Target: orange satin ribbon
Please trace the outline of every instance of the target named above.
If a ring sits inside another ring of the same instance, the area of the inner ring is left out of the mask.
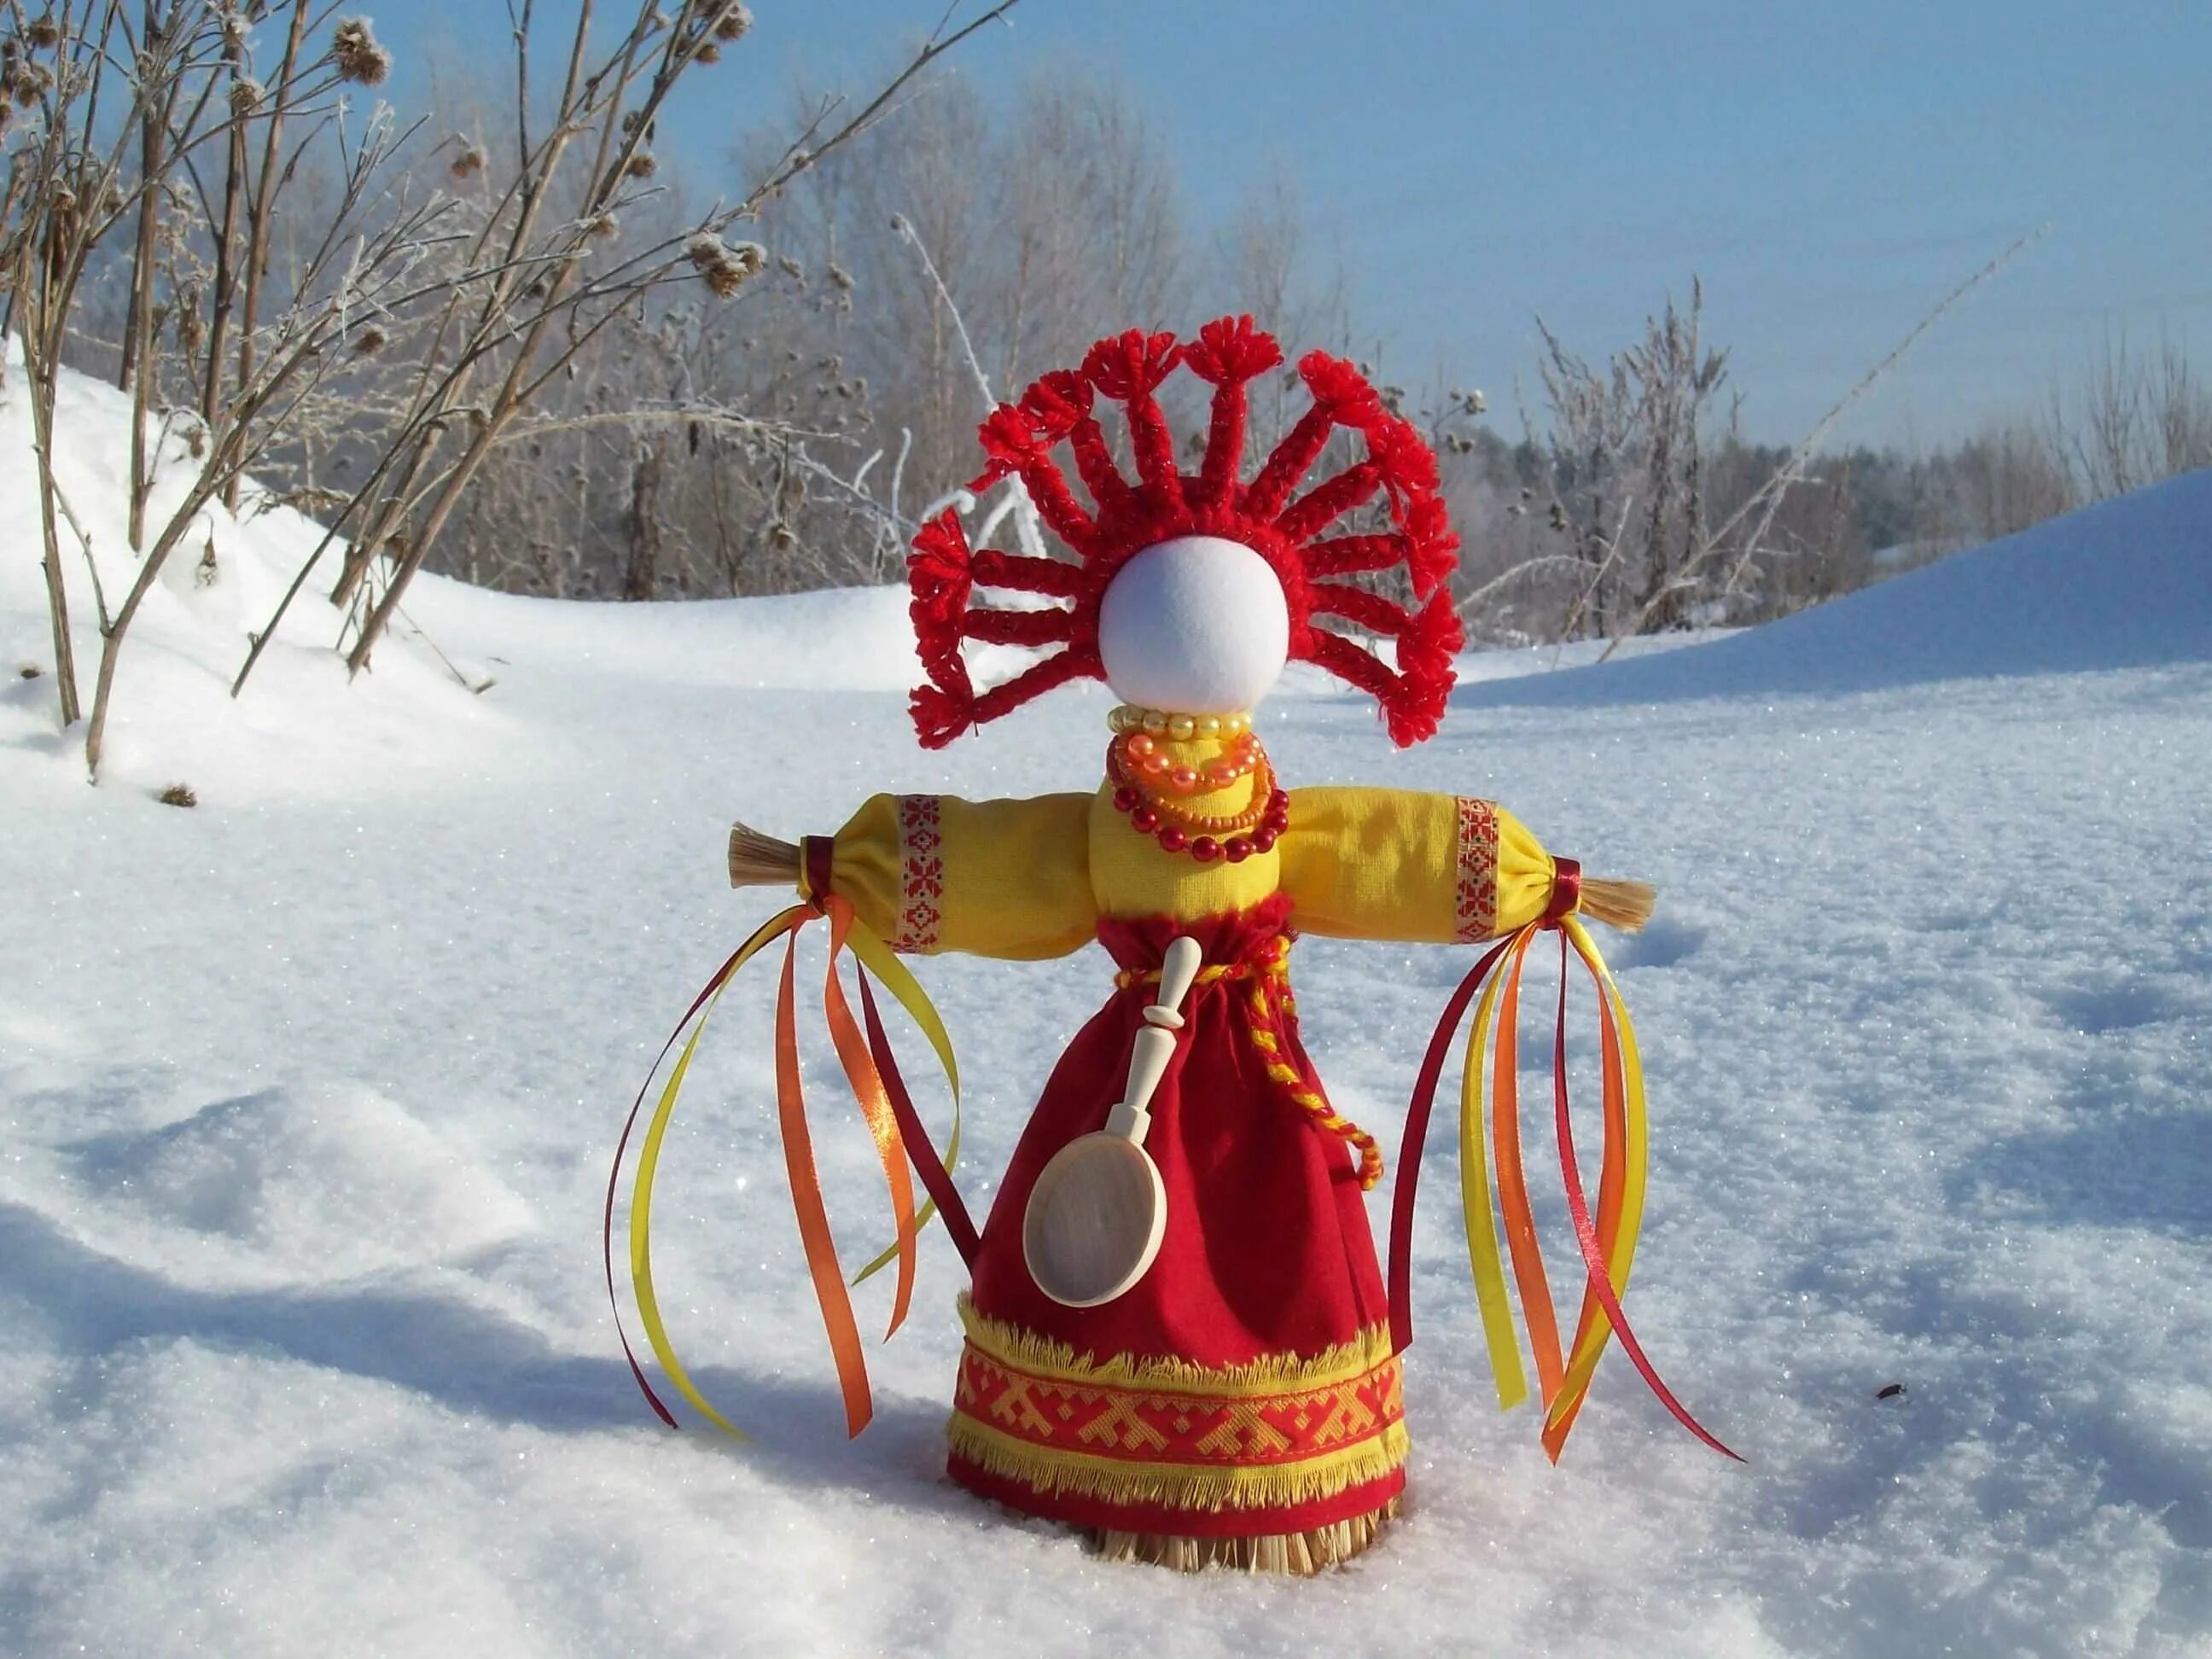
[[[1569,907],[1523,927],[1487,952],[1455,989],[1431,1041],[1409,1107],[1393,1208],[1389,1291],[1394,1346],[1401,1352],[1413,1340],[1410,1303],[1413,1221],[1421,1150],[1446,1050],[1479,988],[1481,991],[1462,1077],[1461,1141],[1462,1200],[1471,1265],[1501,1407],[1510,1409],[1528,1395],[1505,1289],[1505,1258],[1509,1254],[1546,1410],[1541,1444],[1555,1462],[1578,1415],[1602,1352],[1613,1339],[1665,1409],[1704,1443],[1733,1459],[1737,1455],[1702,1426],[1668,1388],[1634,1335],[1622,1306],[1641,1219],[1648,1136],[1642,1067],[1627,1009],[1586,929]],[[1581,1258],[1585,1286],[1571,1351],[1563,1361],[1557,1321],[1528,1194],[1517,1083],[1519,993],[1528,947],[1547,930],[1561,934],[1561,983],[1553,1042],[1553,1127],[1568,1212]],[[1584,1190],[1575,1151],[1567,1089],[1566,994],[1569,950],[1580,959],[1598,995],[1602,1057],[1602,1152],[1595,1214]],[[1494,1006],[1497,1017],[1494,1055],[1489,1067],[1489,1133],[1482,1127],[1483,1083]],[[1495,1200],[1509,1249],[1501,1252],[1492,1221],[1492,1180],[1483,1157],[1486,1139],[1495,1164]]]
[[[884,1257],[899,1268],[886,1340],[908,1317],[915,1278],[918,1235],[937,1206],[916,1212],[908,1141],[884,1073],[891,1054],[871,1009],[874,1041],[854,1018],[838,969],[848,946],[860,963],[865,994],[869,963],[921,1028],[944,1065],[956,1099],[955,1124],[946,1160],[939,1160],[908,1102],[902,1103],[933,1176],[957,1205],[947,1167],[957,1147],[957,1075],[940,1018],[905,970],[856,917],[848,902],[833,894],[792,906],[763,925],[716,971],[672,1030],[630,1110],[610,1175],[603,1237],[610,1300],[613,1300],[613,1198],[623,1158],[655,1073],[688,1025],[691,1030],[648,1122],[640,1151],[629,1225],[633,1286],[647,1340],[677,1393],[709,1421],[740,1439],[744,1435],[707,1400],[684,1368],[667,1335],[653,1279],[649,1235],[653,1187],[665,1134],[705,1023],[735,973],[780,935],[787,940],[774,1019],[774,1065],[779,1130],[797,1225],[840,1384],[848,1433],[857,1435],[871,1419],[872,1406],[862,1345],[822,1193],[807,1116],[797,1031],[795,974],[798,935],[818,915],[830,921],[830,949],[824,978],[823,1010],[830,1039],[878,1152],[891,1202],[896,1238]],[[617,1330],[637,1384],[657,1414],[672,1427],[678,1421],[647,1380],[630,1346],[616,1300]]]
[[[790,927],[780,981],[775,1019],[774,1054],[780,1131],[797,1224],[843,1397],[848,1436],[857,1436],[871,1419],[872,1408],[863,1350],[824,1206],[807,1122],[796,1030],[794,981],[797,936],[803,921]]]
[[[1528,1194],[1522,1155],[1517,1094],[1518,995],[1526,952],[1539,929],[1524,928],[1509,956],[1498,1020],[1493,1082],[1492,1140],[1500,1209],[1524,1321],[1538,1374],[1540,1401],[1548,1413],[1565,1373],[1555,1316]]]
[[[824,906],[831,927],[830,952],[825,973],[824,1012],[832,1042],[878,1150],[893,1210],[897,1269],[894,1304],[884,1340],[895,1334],[908,1316],[915,1277],[917,1231],[914,1192],[907,1152],[882,1075],[846,998],[837,968],[855,920],[849,902],[832,893]]]
[[[1611,1262],[1618,1249],[1627,1173],[1626,1153],[1628,1137],[1625,1083],[1620,1036],[1610,997],[1585,958],[1584,964],[1598,990],[1602,1057],[1602,1152],[1596,1229],[1603,1258]],[[1593,1366],[1570,1372],[1562,1395],[1550,1407],[1540,1442],[1552,1461],[1556,1463],[1587,1395]],[[1589,1346],[1595,1334],[1610,1328],[1594,1283],[1587,1283],[1571,1350],[1579,1356]]]

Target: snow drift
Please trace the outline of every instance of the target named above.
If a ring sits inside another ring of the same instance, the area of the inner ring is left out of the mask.
[[[1466,698],[1487,703],[1612,702],[1766,694],[1818,696],[1942,681],[2148,666],[2212,659],[2212,471],[2198,471],[2063,517],[1761,627],[1684,651],[1466,690]]]

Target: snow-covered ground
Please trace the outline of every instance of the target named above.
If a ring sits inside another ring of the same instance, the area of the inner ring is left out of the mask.
[[[1610,1358],[1562,1467],[1547,1465],[1530,1417],[1494,1412],[1452,1206],[1437,1201],[1420,1226],[1410,1513],[1375,1553],[1314,1583],[1200,1578],[1097,1564],[1054,1528],[1009,1523],[939,1478],[959,1266],[933,1231],[911,1325],[872,1357],[878,1420],[848,1445],[784,1195],[765,1085],[768,977],[738,983],[703,1049],[664,1176],[656,1264],[679,1348],[755,1443],[655,1426],[615,1351],[596,1252],[612,1134],[668,1020],[770,896],[727,892],[719,866],[730,816],[785,833],[831,829],[872,789],[1020,793],[1088,786],[1103,739],[1103,690],[1060,696],[934,757],[911,741],[896,595],[622,609],[531,602],[422,583],[410,617],[490,691],[472,696],[412,639],[347,687],[319,598],[237,705],[226,681],[310,529],[282,515],[216,528],[218,581],[164,592],[125,662],[113,769],[96,790],[53,730],[46,642],[19,393],[0,397],[0,1649],[27,1653],[805,1653],[2205,1654],[2212,1632],[2212,912],[2202,845],[2212,810],[2212,477],[2197,476],[1896,580],[1786,624],[1638,661],[1549,672],[1551,653],[1479,661],[1441,739],[1395,755],[1363,702],[1302,683],[1264,720],[1285,775],[1492,793],[1590,868],[1658,882],[1658,922],[1613,947],[1653,1074],[1654,1206],[1631,1304],[1662,1370],[1749,1466],[1701,1451]],[[1095,950],[1052,964],[924,963],[970,1082],[966,1190],[979,1206],[1060,1043],[1101,999],[1107,968]],[[1310,1040],[1344,1109],[1393,1140],[1415,1059],[1465,953],[1310,941],[1298,952]],[[848,1256],[883,1229],[872,1148],[817,1066],[817,1148]],[[64,460],[117,595],[113,400],[74,385]],[[199,792],[194,811],[152,799],[179,780]],[[1427,1191],[1453,1188],[1441,1136]]]

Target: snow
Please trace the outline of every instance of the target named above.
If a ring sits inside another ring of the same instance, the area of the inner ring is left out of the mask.
[[[2078,672],[2198,662],[2212,651],[2212,471],[2192,472],[1939,562],[1906,580],[1893,580],[1715,644],[1711,649],[1625,663],[1601,677],[1565,675],[1510,689],[1514,702],[1574,703],[1763,694],[1821,696],[1960,679],[2034,678]]]
[[[598,1213],[615,1128],[669,1019],[772,896],[722,888],[721,840],[733,814],[781,833],[829,830],[874,788],[1004,793],[1087,786],[1103,738],[1102,689],[1059,695],[937,756],[915,747],[901,708],[910,660],[892,593],[623,609],[520,600],[424,581],[407,611],[485,693],[471,696],[417,638],[393,641],[354,685],[326,653],[337,619],[317,595],[238,703],[225,695],[244,641],[314,532],[287,514],[214,523],[222,581],[157,595],[124,663],[114,767],[97,790],[52,725],[50,678],[0,693],[0,1650],[155,1653],[856,1653],[2195,1654],[2212,1647],[2212,899],[2197,879],[2212,754],[2211,480],[2196,477],[1928,568],[1778,626],[1595,668],[1588,649],[1485,659],[1437,743],[1395,755],[1364,702],[1301,679],[1262,722],[1285,775],[1491,793],[1591,868],[1661,884],[1657,924],[1609,948],[1647,1049],[1655,1114],[1653,1207],[1629,1307],[1668,1381],[1750,1463],[1703,1452],[1610,1358],[1562,1467],[1546,1464],[1530,1415],[1494,1412],[1455,1215],[1440,1201],[1419,1226],[1410,1513],[1376,1552],[1315,1583],[1194,1579],[1096,1563],[1064,1534],[979,1507],[940,1478],[958,1262],[933,1231],[909,1327],[872,1355],[878,1419],[848,1445],[789,1214],[765,1090],[769,973],[739,981],[704,1043],[665,1168],[655,1263],[678,1349],[754,1443],[654,1425],[615,1350],[598,1264]],[[964,1188],[981,1205],[1057,1047],[1100,1000],[1106,968],[1094,951],[1054,963],[924,963],[970,1082]],[[1419,1048],[1466,953],[1310,940],[1297,953],[1309,1037],[1341,1107],[1391,1143]],[[0,665],[49,665],[18,392],[0,394]],[[848,1257],[881,1237],[880,1176],[823,1054],[811,1073],[823,1177]],[[118,596],[118,410],[98,388],[71,383],[64,464]],[[152,799],[173,781],[198,790],[191,812]],[[1425,1190],[1454,1186],[1440,1137]]]

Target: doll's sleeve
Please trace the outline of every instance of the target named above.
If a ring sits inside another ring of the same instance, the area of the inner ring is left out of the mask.
[[[851,902],[857,916],[899,951],[923,954],[955,951],[1020,960],[1068,955],[1093,938],[1097,913],[1088,869],[1089,793],[974,802],[948,796],[884,794],[870,799],[834,838],[830,860],[831,889]]]
[[[1339,937],[1431,943],[1471,942],[1502,935],[1543,915],[1550,902],[1555,861],[1527,829],[1495,803],[1468,797],[1373,788],[1325,787],[1291,792],[1290,826],[1279,842],[1283,887],[1294,906],[1293,924],[1300,932]]]

